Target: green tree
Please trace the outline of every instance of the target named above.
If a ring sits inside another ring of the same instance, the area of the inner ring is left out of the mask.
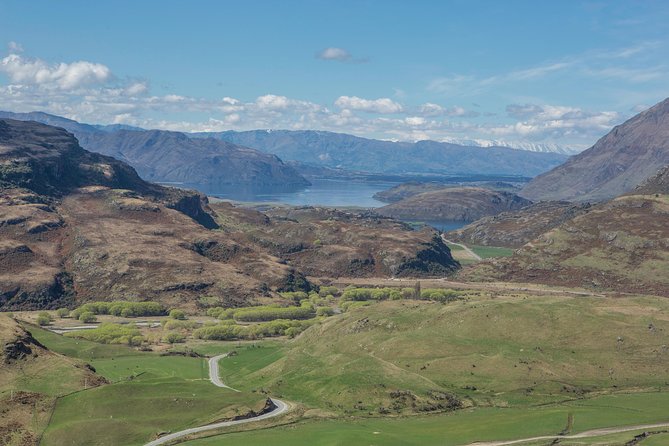
[[[169,316],[173,319],[180,320],[184,320],[186,319],[186,315],[185,314],[182,310],[174,309],[170,311]]]
[[[174,332],[172,332],[167,334],[164,338],[165,342],[167,342],[171,344],[177,343],[181,343],[185,341],[185,336],[182,334]]]
[[[40,326],[44,326],[49,325],[52,321],[53,319],[51,315],[47,312],[40,312],[37,317],[37,322]]]
[[[60,308],[56,310],[56,314],[61,318],[64,318],[70,315],[70,310],[66,308]]]
[[[79,315],[79,321],[85,323],[92,323],[97,321],[97,319],[94,313],[89,311],[88,312],[84,312]]]

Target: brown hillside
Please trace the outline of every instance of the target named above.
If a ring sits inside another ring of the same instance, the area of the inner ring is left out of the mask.
[[[365,218],[335,218],[331,215],[317,215],[305,224],[221,205],[213,213],[204,197],[196,193],[158,186],[142,181],[129,166],[112,158],[90,153],[80,148],[73,137],[62,130],[35,123],[1,120],[4,130],[0,146],[0,310],[51,308],[76,305],[87,300],[156,300],[167,305],[196,309],[212,305],[234,306],[271,298],[278,291],[310,288],[302,274],[336,273],[342,276],[413,274],[441,274],[459,267],[433,231],[414,232],[400,224]],[[338,236],[328,237],[329,230],[337,232]]]
[[[506,212],[493,216],[482,218],[460,229],[447,233],[448,239],[462,242],[466,244],[519,248],[544,233],[569,220],[588,211],[590,204],[575,204],[567,202],[540,202],[528,206],[516,211]]]
[[[509,258],[479,264],[462,272],[462,277],[474,280],[489,280],[493,278],[501,280],[551,284],[556,285],[607,289],[616,291],[659,295],[669,297],[669,214],[669,194],[623,196],[594,207],[590,211],[571,220],[531,241]]]
[[[596,201],[607,200],[632,190],[644,180],[654,175],[659,168],[669,164],[669,98],[614,128],[592,147],[550,171],[536,177],[522,190],[521,195],[534,201],[545,200]]]
[[[392,204],[376,209],[379,214],[392,217],[405,219],[426,220],[474,221],[485,216],[494,215],[507,211],[520,209],[532,203],[510,192],[497,191],[476,187],[458,187],[437,190],[414,195]]]

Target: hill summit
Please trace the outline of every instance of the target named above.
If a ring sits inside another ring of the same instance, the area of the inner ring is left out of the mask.
[[[669,98],[661,102],[616,127],[603,137],[592,147],[550,171],[536,177],[522,190],[521,195],[531,200],[603,201],[633,190],[641,182],[655,174],[659,168],[669,164]]]

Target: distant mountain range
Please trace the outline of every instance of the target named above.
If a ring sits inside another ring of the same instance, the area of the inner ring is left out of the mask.
[[[110,156],[126,162],[135,168],[142,178],[149,181],[183,183],[202,185],[209,189],[222,186],[269,187],[304,187],[310,183],[293,168],[287,165],[274,155],[212,138],[197,139],[187,137],[184,133],[156,130],[147,130],[117,125],[103,126],[83,124],[72,120],[39,112],[27,113],[0,112],[0,117],[26,121],[34,121],[63,128],[74,134],[82,146],[88,150]]]
[[[486,147],[505,147],[535,152],[554,153],[558,153],[566,155],[573,155],[581,152],[584,148],[573,147],[569,147],[553,143],[539,143],[512,141],[477,139],[447,139],[442,142],[445,142],[467,146]]]
[[[458,175],[502,175],[532,177],[551,169],[567,160],[567,155],[545,151],[531,151],[499,146],[475,147],[435,141],[397,142],[362,138],[346,134],[318,131],[259,130],[239,132],[182,133],[157,130],[146,130],[124,125],[91,125],[40,112],[24,113],[0,112],[0,118],[31,120],[64,128],[76,136],[84,148],[129,162],[147,180],[165,182],[180,182],[209,185],[209,190],[218,185],[287,186],[303,186],[309,184],[295,169],[282,161],[292,161],[311,166],[349,171],[402,175],[421,174]]]
[[[571,158],[564,164],[535,178],[521,191],[520,195],[534,201],[545,200],[592,201],[607,200],[632,190],[644,180],[656,174],[658,170],[669,163],[669,98],[661,102],[616,127],[598,141],[594,146]]]
[[[235,131],[198,133],[190,135],[194,137],[215,138],[275,154],[285,161],[294,161],[317,166],[378,173],[408,174],[497,174],[533,177],[566,161],[567,156],[563,154],[533,152],[505,147],[475,147],[434,141],[404,142],[384,141],[357,137],[352,135],[322,131],[255,130],[239,132]]]

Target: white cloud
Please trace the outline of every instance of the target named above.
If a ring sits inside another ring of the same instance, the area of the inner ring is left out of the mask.
[[[24,50],[21,44],[18,43],[14,41],[10,41],[7,46],[10,54],[18,54],[23,52]]]
[[[4,72],[12,83],[24,85],[36,85],[48,88],[58,88],[64,90],[71,90],[94,84],[104,84],[112,78],[111,70],[105,65],[83,61],[50,65],[40,59],[28,59],[16,54],[10,54],[0,61],[0,72]]]
[[[124,93],[130,96],[135,96],[144,94],[148,92],[149,88],[147,82],[135,82],[124,88]]]
[[[421,115],[426,116],[439,116],[444,114],[445,109],[438,104],[430,103],[424,103],[419,107],[419,111]]]
[[[335,101],[335,105],[341,109],[362,111],[370,113],[389,114],[395,114],[403,111],[403,107],[398,103],[388,98],[381,98],[372,100],[360,98],[356,96],[341,96]]]
[[[420,126],[424,125],[426,121],[424,117],[418,117],[413,116],[409,117],[407,117],[403,120],[409,125],[412,126]]]
[[[263,109],[272,110],[284,110],[288,108],[289,104],[289,100],[288,97],[269,94],[267,95],[261,96],[256,99],[256,104],[259,108]]]
[[[148,81],[116,78],[106,66],[87,62],[52,64],[13,53],[1,60],[0,70],[6,74],[11,83],[0,86],[0,103],[3,109],[20,112],[40,110],[89,123],[122,123],[140,127],[184,131],[246,130],[263,128],[316,129],[350,133],[373,138],[400,140],[485,139],[503,138],[518,141],[589,145],[623,119],[618,113],[607,111],[590,111],[564,105],[511,104],[506,107],[507,116],[484,122],[467,119],[478,116],[486,118],[493,114],[482,110],[483,114],[457,105],[444,106],[432,101],[414,106],[406,106],[389,98],[366,99],[355,96],[340,96],[334,102],[335,107],[276,94],[267,94],[246,100],[227,96],[217,99],[200,98],[172,93],[164,95],[152,94]],[[469,82],[474,78],[456,76],[448,80],[449,88]],[[641,103],[646,99],[640,98],[634,103]]]
[[[331,60],[343,62],[351,60],[352,56],[347,50],[340,48],[334,47],[330,47],[323,50],[316,55],[317,58],[324,60]]]
[[[511,104],[506,107],[508,115],[514,118],[524,120],[505,125],[488,125],[481,129],[482,132],[495,137],[518,137],[527,140],[558,140],[566,138],[579,138],[585,140],[593,140],[604,134],[614,126],[621,121],[622,117],[619,113],[611,111],[592,112],[576,107],[549,105],[526,104],[522,105]]]

